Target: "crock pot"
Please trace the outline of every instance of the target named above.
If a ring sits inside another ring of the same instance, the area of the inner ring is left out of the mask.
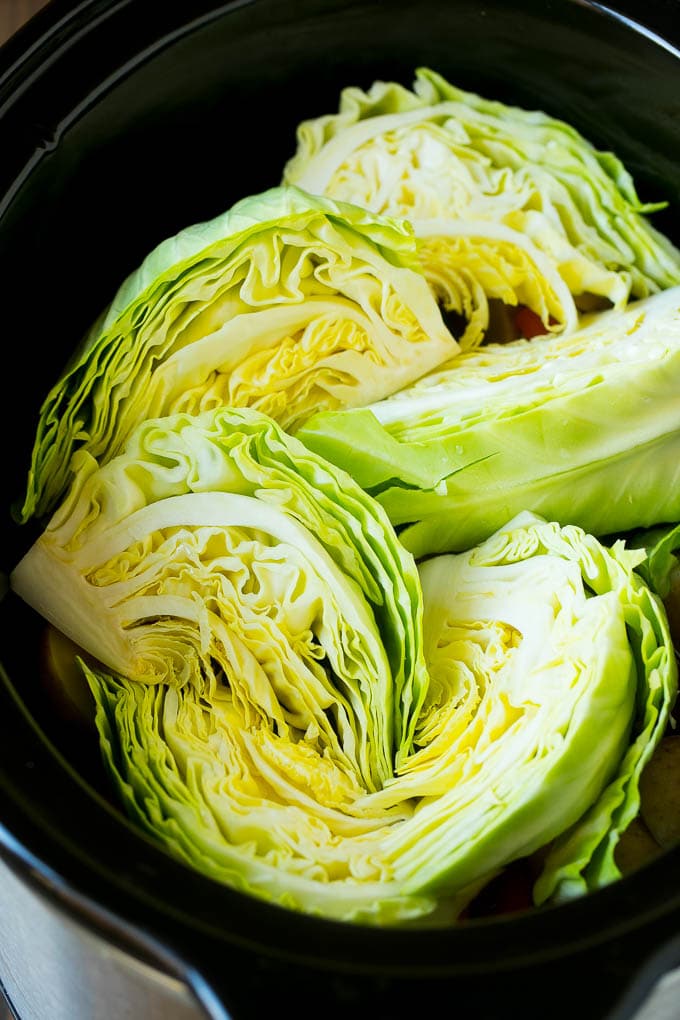
[[[259,1018],[275,1011],[397,1018],[441,1011],[470,1020],[566,1018],[672,1020],[680,1016],[680,848],[672,849],[615,884],[567,905],[470,920],[442,930],[376,930],[296,915],[222,887],[179,864],[130,826],[109,799],[93,737],[77,713],[51,699],[41,680],[40,623],[8,590],[7,575],[36,535],[10,519],[9,501],[23,486],[39,404],[74,347],[121,281],[157,242],[189,224],[213,217],[240,198],[277,184],[299,120],[333,110],[342,86],[388,78],[410,83],[415,66],[430,65],[461,86],[566,119],[600,148],[616,151],[632,173],[642,197],[669,201],[655,222],[677,240],[680,235],[680,22],[677,0],[607,5],[583,0],[463,0],[379,3],[375,0],[240,0],[228,4],[214,0],[54,0],[0,50],[0,234],[3,298],[2,485],[0,643],[0,980],[19,1020]]]

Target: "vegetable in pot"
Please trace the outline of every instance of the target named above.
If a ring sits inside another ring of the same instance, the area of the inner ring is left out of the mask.
[[[417,558],[433,553],[463,550],[486,538],[510,517],[526,508],[563,524],[576,524],[592,534],[603,536],[680,519],[680,287],[675,287],[617,310],[596,314],[575,333],[487,346],[460,355],[453,366],[431,373],[389,398],[357,410],[312,416],[295,434],[312,449],[345,469],[385,507],[403,542]]]
[[[652,227],[622,164],[559,121],[465,93],[423,68],[412,92],[391,82],[343,92],[339,115],[303,123],[282,184],[162,243],[123,285],[43,404],[20,521],[44,517],[47,526],[10,575],[13,590],[48,622],[43,655],[56,679],[51,698],[72,727],[93,724],[112,787],[131,820],[170,854],[218,882],[300,912],[357,923],[440,925],[483,914],[488,904],[554,903],[601,887],[676,839],[672,799],[657,796],[678,738],[669,735],[679,682],[671,613],[677,582],[680,439],[680,253]],[[448,329],[438,305],[464,325]]]
[[[128,815],[172,854],[218,881],[296,910],[359,923],[450,923],[502,868],[565,834],[564,847],[536,886],[541,898],[579,883],[590,889],[617,877],[611,850],[636,808],[640,769],[663,732],[676,691],[677,673],[663,608],[634,569],[644,554],[616,546],[608,549],[575,527],[563,529],[532,514],[522,514],[474,550],[416,564],[398,540],[383,509],[347,475],[310,451],[257,410],[221,408],[196,415],[179,414],[145,422],[133,432],[122,452],[100,468],[85,450],[77,454],[74,486],[44,532],[11,574],[13,590],[88,653],[81,662],[95,699],[102,754]]]
[[[341,92],[338,112],[303,121],[297,129],[297,150],[285,166],[283,180],[313,192],[352,202],[379,213],[408,218],[415,227],[425,274],[443,307],[467,323],[459,339],[465,349],[487,340],[500,340],[494,321],[494,305],[531,313],[541,321],[543,333],[569,331],[577,326],[580,313],[610,305],[622,310],[626,303],[680,283],[680,251],[650,223],[649,215],[664,205],[640,202],[631,176],[614,153],[599,151],[569,124],[536,110],[520,109],[458,88],[428,68],[418,68],[412,90],[391,81],[375,81],[368,91],[349,86]],[[513,316],[513,328],[522,331],[521,318]]]
[[[186,229],[159,245],[121,287],[42,405],[25,498],[14,514],[22,521],[51,512],[64,495],[72,477],[71,456],[84,448],[101,463],[116,454],[138,422],[171,413],[196,412],[222,405],[256,407],[289,429],[316,410],[355,406],[388,395],[455,354],[460,349],[445,324],[422,273],[410,225],[332,200],[310,196],[293,187],[280,187],[242,200],[218,218]]]
[[[422,612],[420,586],[415,563],[396,538],[383,510],[346,476],[296,442],[267,417],[251,409],[219,408],[196,415],[181,414],[144,422],[133,432],[124,451],[101,468],[84,449],[76,455],[74,485],[47,527],[11,573],[12,588],[56,628],[109,669],[134,682],[195,689],[199,700],[230,691],[248,727],[271,726],[293,746],[307,735],[320,754],[332,754],[369,789],[380,787],[408,747],[427,682],[420,632]]]

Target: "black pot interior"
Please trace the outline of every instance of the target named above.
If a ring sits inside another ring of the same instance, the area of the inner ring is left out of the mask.
[[[626,162],[643,199],[668,201],[669,209],[654,216],[659,228],[680,239],[680,76],[675,1],[640,6],[645,32],[630,24],[631,6],[618,15],[587,2],[543,0],[437,3],[320,0],[149,4],[143,0],[71,3],[54,0],[24,33],[0,54],[0,242],[3,269],[7,399],[1,403],[4,466],[0,567],[7,574],[36,534],[11,522],[8,506],[22,492],[39,405],[81,337],[127,275],[155,244],[185,226],[215,216],[240,198],[279,183],[284,163],[294,150],[297,122],[336,109],[340,88],[386,78],[411,84],[416,66],[429,66],[466,89],[562,117],[600,148],[613,150]],[[4,673],[0,727],[3,842],[16,861],[30,862],[39,882],[119,935],[127,922],[193,963],[199,951],[211,977],[241,979],[239,952],[258,963],[251,976],[253,987],[280,983],[282,968],[306,965],[333,973],[333,998],[356,1009],[356,992],[342,974],[368,972],[373,1005],[386,1001],[390,974],[471,978],[480,994],[479,973],[515,972],[547,960],[542,989],[553,979],[550,967],[599,943],[601,974],[616,977],[634,954],[639,963],[679,926],[678,852],[668,855],[613,888],[568,906],[443,932],[358,932],[254,903],[186,871],[129,829],[109,804],[93,736],[55,710],[40,682],[40,623],[8,593],[0,607],[0,646]],[[504,975],[468,1004],[467,1017],[516,1016],[502,1010]],[[609,988],[588,1000],[598,1018],[612,995]],[[415,1006],[419,992],[402,991],[400,1001]],[[224,964],[224,946],[229,945],[232,963]]]

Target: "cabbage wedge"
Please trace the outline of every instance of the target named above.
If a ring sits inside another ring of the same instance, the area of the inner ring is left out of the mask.
[[[196,413],[220,405],[255,407],[289,429],[316,410],[359,405],[389,395],[459,351],[422,274],[410,226],[333,200],[314,198],[293,187],[281,187],[242,200],[220,217],[187,229],[160,244],[122,286],[42,405],[24,502],[14,513],[22,523],[34,515],[44,517],[65,493],[72,475],[71,458],[75,450],[87,449],[100,463],[118,453],[134,427],[145,419],[183,412]]]
[[[254,410],[223,408],[195,416],[182,414],[145,422],[132,435],[124,452],[100,468],[86,450],[76,454],[76,474],[70,494],[11,574],[12,589],[72,641],[111,670],[136,683],[194,689],[199,700],[225,696],[237,706],[244,725],[275,730],[293,752],[303,738],[321,754],[332,754],[350,776],[359,775],[367,789],[381,786],[409,745],[427,682],[420,635],[422,608],[416,565],[395,537],[383,510],[357,486],[285,434],[272,420]]]
[[[640,774],[664,735],[677,698],[678,670],[664,605],[635,572],[645,553],[627,549],[622,540],[608,548],[576,526],[561,527],[525,511],[468,553],[434,556],[420,567],[424,598],[426,655],[432,678],[415,740],[428,739],[413,760],[422,756],[425,769],[434,767],[447,782],[461,776],[450,794],[464,803],[464,790],[474,790],[476,809],[469,833],[476,868],[504,852],[510,859],[542,847],[543,867],[534,887],[534,903],[560,902],[606,885],[622,877],[614,856],[617,842],[638,813]],[[549,833],[562,826],[570,812],[576,821],[553,840]],[[418,844],[418,852],[424,860],[427,842]]]
[[[525,508],[562,524],[577,524],[598,537],[680,520],[680,286],[630,304],[624,311],[611,310],[594,315],[576,333],[486,346],[460,355],[452,367],[432,372],[400,393],[362,409],[314,416],[296,432],[308,447],[346,470],[385,507],[404,544],[417,558],[434,553],[461,551],[483,540]]]
[[[338,112],[299,123],[296,152],[284,167],[283,180],[313,192],[352,202],[377,212],[409,219],[419,239],[424,272],[443,307],[466,320],[466,328],[459,339],[465,349],[496,337],[490,307],[529,308],[543,325],[539,332],[563,332],[575,328],[581,311],[611,305],[620,309],[629,301],[680,283],[680,251],[652,225],[649,216],[663,205],[640,202],[632,178],[616,155],[598,150],[573,127],[542,112],[514,107],[459,89],[431,69],[418,68],[412,90],[396,82],[375,81],[367,91],[351,86],[341,92]],[[516,335],[528,336],[515,319]]]
[[[100,468],[86,451],[78,453],[74,485],[45,531],[10,575],[14,591],[84,650],[80,663],[94,696],[103,758],[129,818],[171,854],[219,882],[298,911],[364,924],[448,924],[502,867],[571,831],[596,807],[600,841],[614,841],[625,814],[620,803],[633,804],[638,765],[661,731],[677,680],[662,611],[633,568],[643,554],[605,548],[590,537],[525,514],[471,553],[435,558],[419,567],[401,545],[383,509],[353,482],[255,410],[222,408],[194,416],[179,414],[146,422],[133,432],[123,452]],[[561,865],[586,876],[582,839]],[[600,868],[592,882],[610,880],[614,872]]]

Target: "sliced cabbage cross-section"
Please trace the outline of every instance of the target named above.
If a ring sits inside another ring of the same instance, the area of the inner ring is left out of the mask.
[[[99,469],[89,452],[79,451],[74,486],[45,530],[13,570],[10,580],[15,591],[72,641],[111,670],[137,683],[196,689],[199,697],[227,699],[247,730],[273,730],[287,747],[309,746],[370,789],[381,786],[409,746],[428,680],[422,655],[420,587],[415,563],[398,541],[383,510],[348,477],[305,449],[259,411],[223,408],[194,416],[182,414],[142,423],[122,453]]]
[[[460,348],[444,323],[421,269],[412,232],[407,223],[377,216],[347,204],[310,196],[293,187],[283,187],[243,199],[221,216],[185,230],[160,244],[118,291],[101,321],[97,323],[43,403],[25,497],[16,514],[21,521],[51,511],[70,483],[72,452],[86,448],[100,463],[118,453],[134,427],[144,419],[182,412],[196,413],[221,405],[254,407],[289,429],[317,410],[355,406],[389,395],[457,353]]]
[[[84,451],[73,490],[50,525],[11,575],[14,590],[89,654],[80,660],[94,697],[103,759],[129,817],[171,854],[219,882],[297,911],[364,924],[451,924],[481,888],[513,861],[553,843],[554,854],[539,891],[542,898],[595,887],[618,876],[610,852],[636,809],[639,774],[666,725],[677,687],[675,662],[662,605],[634,570],[645,553],[602,545],[581,531],[523,514],[469,553],[434,557],[418,567],[399,542],[383,510],[345,474],[314,456],[257,411],[222,409],[149,421],[134,432],[124,452],[99,469]]]
[[[459,88],[428,68],[418,68],[412,90],[397,82],[378,80],[366,91],[354,86],[342,90],[338,111],[299,123],[296,152],[284,168],[283,179],[309,191],[352,202],[377,212],[409,218],[419,239],[424,272],[443,307],[467,323],[460,342],[465,349],[489,341],[574,329],[581,312],[610,306],[622,309],[628,301],[680,283],[680,251],[653,225],[649,216],[663,205],[640,202],[630,173],[613,153],[598,150],[572,126],[541,111],[518,108]],[[532,333],[516,313],[529,309]]]
[[[680,519],[680,286],[627,305],[626,309],[595,314],[573,334],[487,345],[460,355],[452,366],[432,372],[396,395],[362,409],[313,416],[296,433],[309,447],[346,470],[384,505],[404,544],[418,557],[437,552],[462,551],[487,537],[524,508],[564,524],[576,524],[593,534],[603,536]]]

